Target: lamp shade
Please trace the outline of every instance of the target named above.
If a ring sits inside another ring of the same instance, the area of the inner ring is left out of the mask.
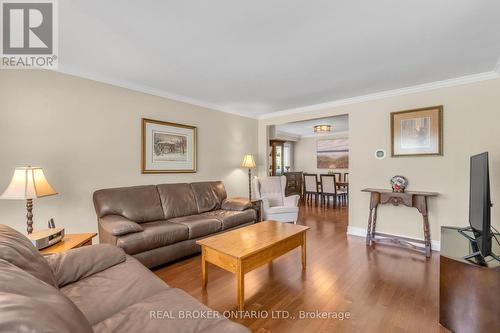
[[[19,167],[15,169],[13,177],[8,187],[0,197],[0,199],[31,199],[53,195],[57,194],[57,193],[45,178],[42,168],[36,167]]]
[[[244,156],[241,166],[247,168],[255,168],[256,166],[256,164],[253,155],[249,154],[248,154]]]

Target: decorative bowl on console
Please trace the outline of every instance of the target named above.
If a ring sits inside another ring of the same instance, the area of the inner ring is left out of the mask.
[[[392,191],[398,193],[404,193],[406,188],[408,185],[408,180],[403,176],[397,175],[393,177],[392,177],[390,182],[391,182]]]

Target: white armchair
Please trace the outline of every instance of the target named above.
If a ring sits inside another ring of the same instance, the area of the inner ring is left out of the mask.
[[[253,181],[254,192],[255,192],[257,199],[262,200],[263,216],[264,220],[273,220],[281,222],[285,222],[296,223],[298,218],[298,205],[300,197],[299,195],[285,196],[285,192],[286,180],[285,176],[273,176],[271,177],[255,177]]]

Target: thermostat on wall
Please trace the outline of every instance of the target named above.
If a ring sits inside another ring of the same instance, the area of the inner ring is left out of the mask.
[[[384,159],[386,156],[386,151],[383,149],[377,149],[374,154],[377,159]]]

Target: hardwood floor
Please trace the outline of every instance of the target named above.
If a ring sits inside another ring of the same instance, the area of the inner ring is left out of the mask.
[[[310,206],[300,206],[299,224],[310,226],[307,237],[307,270],[302,272],[300,261],[300,249],[294,250],[275,260],[272,264],[263,266],[245,275],[245,311],[285,310],[292,318],[257,318],[232,319],[247,326],[254,332],[415,332],[448,332],[438,325],[439,253],[434,252],[428,261],[421,254],[385,245],[376,245],[372,248],[366,248],[364,238],[346,235],[348,208],[326,208]],[[157,269],[156,274],[170,285],[184,290],[211,308],[221,312],[237,310],[236,293],[237,289],[235,275],[208,264],[208,292],[202,292],[200,255]],[[350,312],[350,319],[299,319],[300,311]]]

